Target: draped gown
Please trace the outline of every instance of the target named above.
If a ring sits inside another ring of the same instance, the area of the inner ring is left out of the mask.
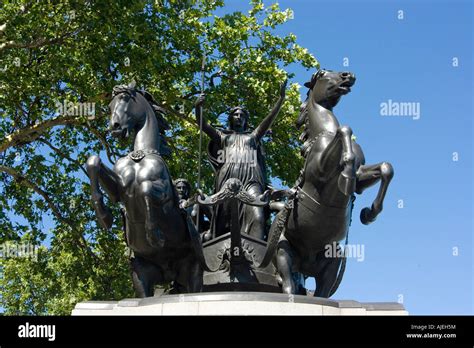
[[[264,152],[261,143],[254,132],[247,131],[239,133],[232,130],[217,130],[219,137],[219,142],[213,141],[209,142],[208,155],[216,174],[215,183],[215,192],[218,192],[229,178],[236,178],[241,181],[245,190],[255,196],[262,194],[266,187],[266,169],[264,161]],[[265,233],[265,213],[264,208],[245,205],[239,201],[238,209],[239,215],[240,231],[263,240]],[[230,207],[228,203],[216,205],[212,220],[213,236],[218,236],[230,231]]]

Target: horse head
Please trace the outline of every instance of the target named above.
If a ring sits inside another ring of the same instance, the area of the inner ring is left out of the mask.
[[[133,131],[138,131],[144,126],[146,119],[150,112],[150,107],[158,122],[160,133],[162,133],[170,127],[163,117],[164,111],[156,102],[149,92],[143,91],[137,89],[134,82],[128,85],[118,85],[113,88],[112,96],[112,100],[109,105],[111,111],[111,115],[109,129],[114,137],[128,138]]]
[[[305,87],[309,88],[307,100],[305,102],[302,106],[302,111],[296,123],[299,128],[304,122],[306,114],[305,112],[309,103],[313,103],[321,105],[328,109],[332,110],[338,103],[341,97],[349,93],[356,80],[355,75],[350,72],[339,72],[321,69],[312,75],[311,80],[304,84]]]
[[[348,94],[351,90],[351,88],[354,84],[356,79],[354,74],[350,72],[337,72],[329,70],[324,70],[322,69],[312,75],[311,81],[303,84],[310,89],[308,96],[316,103],[321,104],[325,104],[331,107],[335,107],[342,96]]]
[[[157,147],[161,154],[167,156],[171,153],[164,136],[167,129],[169,129],[169,125],[164,118],[165,110],[159,106],[150,93],[145,91],[136,89],[135,82],[128,85],[118,85],[113,88],[112,96],[112,100],[109,105],[111,111],[111,115],[109,129],[114,137],[127,138],[131,135],[132,131],[138,136],[135,139],[135,146],[142,147]],[[146,129],[151,132],[142,132]]]

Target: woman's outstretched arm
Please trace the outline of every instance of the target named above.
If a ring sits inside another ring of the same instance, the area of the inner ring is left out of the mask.
[[[214,141],[218,141],[220,140],[220,136],[218,131],[210,125],[208,123],[204,117],[202,116],[202,112],[203,104],[205,100],[205,95],[201,94],[198,98],[195,104],[195,111],[196,119],[198,127],[200,127],[202,121],[202,130]]]
[[[276,104],[271,111],[263,120],[260,124],[254,131],[254,133],[257,138],[257,139],[261,139],[265,134],[272,124],[279,112],[285,98],[285,94],[286,90],[287,80],[285,80],[285,82],[281,85],[280,90],[280,97]]]

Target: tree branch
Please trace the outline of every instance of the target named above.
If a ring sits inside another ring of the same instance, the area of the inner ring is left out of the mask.
[[[27,187],[31,189],[35,192],[42,197],[49,207],[55,217],[59,220],[69,225],[71,223],[62,216],[60,212],[46,192],[39,187],[28,179],[22,174],[10,167],[0,165],[0,171],[6,173],[11,176],[19,183],[23,184]]]
[[[96,136],[104,147],[108,158],[111,163],[115,163],[114,156],[115,158],[115,153],[111,150],[109,145],[105,139],[100,133],[99,131],[81,121],[81,119],[76,116],[67,116],[65,117],[57,117],[29,127],[19,129],[6,137],[0,144],[0,153],[4,152],[11,147],[12,147],[37,140],[42,134],[51,128],[62,125],[69,125],[73,124],[85,127]]]
[[[35,140],[43,133],[47,130],[55,126],[61,125],[76,124],[80,125],[83,122],[76,116],[69,116],[65,117],[58,117],[44,121],[44,122],[20,129],[5,137],[5,138],[0,144],[0,152],[5,152],[8,148],[25,143],[31,142]]]
[[[45,144],[49,147],[60,156],[76,164],[83,172],[86,176],[88,176],[87,172],[84,168],[80,163],[79,161],[74,159],[70,157],[54,146],[47,140],[43,138],[40,138],[39,141]]]
[[[26,43],[20,43],[13,41],[8,41],[0,44],[0,52],[8,49],[15,48],[29,48],[27,49],[37,48],[54,44],[58,44],[63,43],[65,39],[73,35],[78,33],[78,31],[72,31],[64,34],[58,37],[52,39],[40,38],[32,42]]]
[[[42,197],[55,217],[60,221],[71,228],[74,231],[78,233],[79,237],[79,241],[81,245],[88,253],[92,257],[98,262],[99,261],[97,257],[89,247],[82,233],[75,228],[73,222],[66,218],[62,216],[59,210],[46,192],[34,183],[28,179],[22,174],[10,167],[0,165],[0,172],[4,172],[11,176],[19,183],[31,189],[40,196]]]
[[[83,126],[93,133],[98,139],[104,147],[106,152],[107,157],[110,162],[110,163],[115,164],[116,154],[116,153],[111,150],[109,145],[106,140],[100,133],[100,132],[86,124],[81,125]]]
[[[172,114],[178,117],[179,118],[183,119],[188,122],[192,125],[194,126],[195,125],[195,121],[193,118],[189,117],[189,115],[191,111],[186,113],[187,112],[181,113],[179,112],[167,107],[167,106],[162,104],[160,107],[165,110],[166,113]]]

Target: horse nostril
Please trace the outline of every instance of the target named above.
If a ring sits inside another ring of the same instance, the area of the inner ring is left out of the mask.
[[[348,72],[342,72],[341,75],[343,77],[349,77],[350,75],[350,73]]]
[[[120,128],[120,124],[116,122],[114,123],[113,124],[113,129],[119,129]]]

